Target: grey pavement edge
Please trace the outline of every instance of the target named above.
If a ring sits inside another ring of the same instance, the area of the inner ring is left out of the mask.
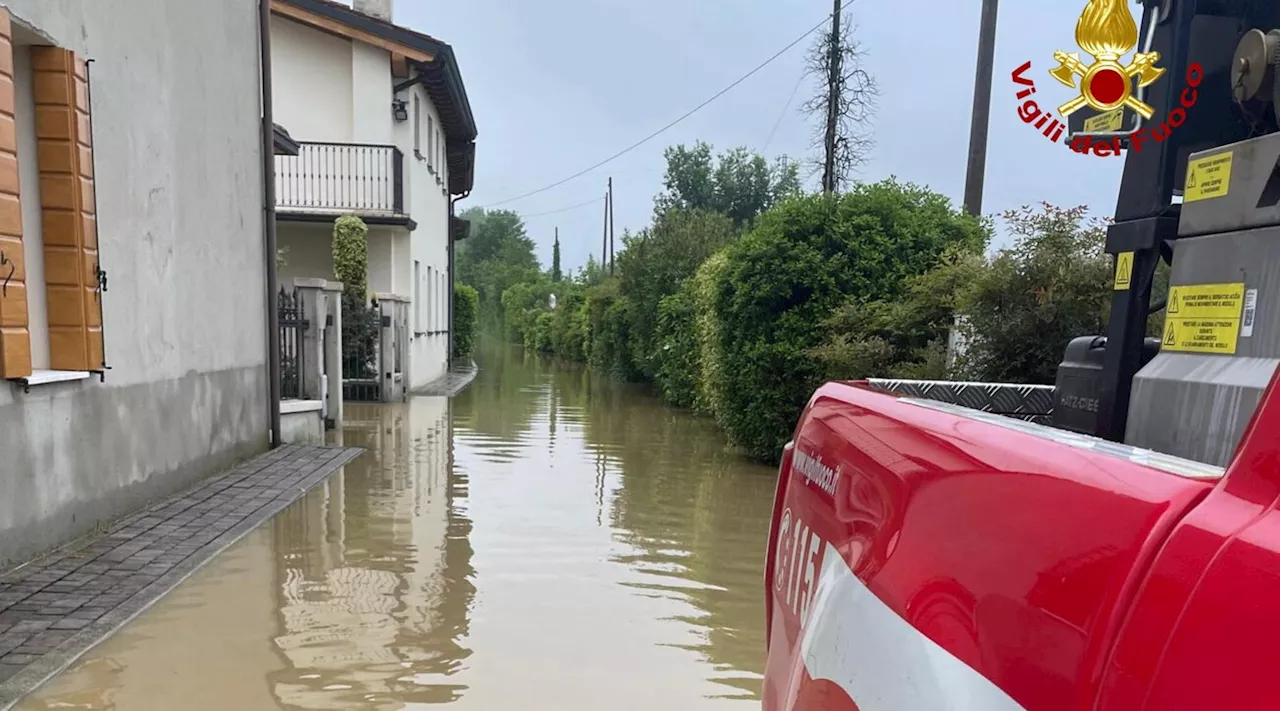
[[[7,667],[22,666],[0,683],[0,711],[8,710],[159,600],[214,557],[297,500],[364,451],[358,448],[284,445],[110,525],[98,535],[87,537],[0,577],[0,660],[17,657]],[[5,636],[20,628],[27,637],[14,648],[15,636],[4,649]],[[77,594],[77,590],[99,582],[102,593]],[[45,595],[37,604],[22,604]]]
[[[437,396],[454,397],[462,391],[473,381],[479,369],[473,360],[465,365],[456,366],[448,371],[445,375],[426,385],[412,391],[412,395],[429,396]]]

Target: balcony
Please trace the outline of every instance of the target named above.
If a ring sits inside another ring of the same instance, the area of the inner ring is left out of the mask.
[[[365,217],[407,221],[404,200],[404,165],[402,152],[394,146],[384,145],[300,142],[297,156],[277,155],[275,159],[276,173],[276,208],[282,218],[331,218],[338,215],[352,213]]]

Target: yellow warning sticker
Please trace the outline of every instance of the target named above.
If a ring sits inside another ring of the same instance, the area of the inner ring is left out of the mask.
[[[1245,292],[1243,283],[1180,285],[1171,288],[1166,313],[1166,325],[1162,345],[1164,350],[1201,353],[1234,354],[1237,350]]]
[[[1244,301],[1244,283],[1227,283],[1223,284],[1182,285],[1171,287],[1168,304],[1167,316],[1185,319],[1240,319]]]
[[[1188,166],[1184,194],[1184,203],[1226,196],[1229,190],[1232,166],[1233,153],[1225,152],[1193,160]]]
[[[1214,320],[1179,320],[1167,320],[1163,343],[1163,350],[1202,353],[1209,353],[1229,355],[1236,351],[1239,321],[1230,319]]]
[[[1089,118],[1084,121],[1084,133],[1090,133],[1115,132],[1120,130],[1123,124],[1124,112],[1124,108],[1122,107],[1112,111],[1096,115]]]
[[[1122,252],[1117,255],[1115,276],[1114,281],[1114,290],[1129,290],[1131,281],[1134,254],[1131,250],[1130,252]]]

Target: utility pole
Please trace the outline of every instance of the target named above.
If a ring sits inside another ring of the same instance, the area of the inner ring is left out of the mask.
[[[839,97],[840,90],[841,30],[841,10],[842,0],[833,0],[832,24],[829,50],[830,54],[828,78],[827,115],[825,142],[825,157],[822,183],[824,193],[831,194],[835,192],[836,183],[835,162]]]
[[[605,198],[604,215],[602,235],[602,257],[601,266],[602,274],[608,263],[608,244],[609,204],[609,194],[606,190]]]
[[[988,137],[998,0],[983,0],[982,5],[969,147],[964,194],[964,208],[967,213],[976,217],[981,215],[982,207]]]
[[[614,211],[612,181],[610,176],[608,182],[608,198],[607,202],[608,208],[608,231],[609,235],[608,239],[609,249],[609,269],[612,276],[614,272],[615,246],[614,218],[613,215]]]

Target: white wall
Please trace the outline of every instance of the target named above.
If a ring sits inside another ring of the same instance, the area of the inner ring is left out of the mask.
[[[381,227],[371,227],[367,236],[368,248],[368,283],[370,291],[377,293],[396,293],[393,277],[393,240],[391,228]]]
[[[360,42],[353,42],[351,55],[352,89],[352,101],[350,108],[354,130],[355,143],[393,144],[392,81],[390,70],[390,54],[385,50]]]
[[[271,23],[273,102],[274,121],[286,129],[295,140],[323,142],[374,142],[357,140],[353,125],[353,50],[351,41],[333,36],[278,16],[273,16]]]
[[[102,264],[110,276],[104,300],[106,378],[32,387],[29,394],[6,382],[0,387],[0,566],[76,535],[155,496],[169,493],[267,447],[267,400],[257,8],[256,0],[7,0],[16,24],[33,28],[50,41],[92,59],[92,95],[99,238]]]
[[[279,270],[279,282],[286,288],[291,288],[295,278],[312,278],[335,279],[332,251],[332,224],[315,224],[292,222],[280,222],[277,226],[277,237],[279,248],[288,250],[284,256],[285,263]],[[412,268],[408,255],[409,234],[403,227],[374,225],[370,227],[366,238],[368,246],[368,287],[371,292],[392,293],[409,297],[413,296],[409,274]]]
[[[282,18],[273,18],[272,31],[276,119],[297,140],[394,144],[404,153],[406,210],[418,226],[411,234],[390,237],[392,228],[370,228],[370,290],[414,298],[413,261],[421,262],[420,275],[425,280],[428,266],[442,274],[447,273],[448,206],[447,173],[440,148],[427,157],[428,146],[435,148],[444,135],[437,112],[424,89],[418,85],[400,93],[410,112],[409,121],[397,122],[392,117],[392,89],[397,80],[392,77],[389,52],[362,43],[339,39]],[[444,373],[447,363],[448,334],[425,335],[414,336],[410,348],[410,387],[421,387]],[[447,330],[440,302],[448,298],[443,275],[438,283],[421,285],[424,301],[409,308],[423,311],[423,322],[433,324],[429,331]],[[422,160],[414,157],[414,120],[421,120]],[[415,118],[413,96],[417,96],[421,115]],[[284,273],[293,275],[292,255]],[[434,136],[428,140],[428,115]],[[281,236],[282,244],[294,238]],[[308,268],[321,266],[307,261]]]
[[[286,288],[292,288],[294,278],[322,278],[328,280],[335,280],[332,253],[332,225],[279,222],[277,226],[277,240],[279,248],[287,250],[284,255],[285,264],[279,268],[278,277],[279,283]]]
[[[439,180],[429,171],[427,159],[413,156],[413,134],[412,95],[417,94],[420,109],[432,117],[431,125],[439,129],[439,115],[423,87],[417,86],[401,94],[410,105],[410,120],[396,125],[397,144],[406,152],[406,192],[411,214],[418,226],[410,238],[410,270],[413,259],[420,262],[420,277],[426,282],[429,265],[432,273],[446,274],[448,267],[448,198],[443,177]],[[422,387],[445,373],[448,354],[448,333],[428,335],[424,332],[415,335],[410,345],[410,388]],[[437,284],[423,283],[421,293],[427,298],[411,307],[423,311],[422,322],[428,325],[427,331],[442,331],[448,328],[439,317],[433,318],[432,314],[445,290]],[[426,138],[427,120],[422,116],[422,145],[424,154],[429,144]],[[436,282],[445,282],[442,275]],[[432,164],[437,165],[439,161],[432,159]],[[442,165],[437,173],[444,173]]]

